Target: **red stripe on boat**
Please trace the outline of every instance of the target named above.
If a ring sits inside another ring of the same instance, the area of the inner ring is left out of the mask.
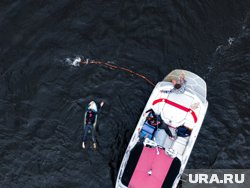
[[[154,148],[144,147],[139,160],[134,171],[131,179],[128,186],[130,188],[161,188],[162,185],[165,179],[173,160],[174,159],[165,154],[164,150],[163,149],[159,149],[160,154],[158,156],[156,148]],[[149,173],[151,170],[152,174],[150,176]]]
[[[197,121],[197,117],[194,111],[191,109],[181,105],[169,100],[164,98],[161,98],[156,100],[153,102],[153,106],[154,105],[160,102],[164,102],[175,107],[187,112],[191,112],[191,114],[193,117],[195,124]]]

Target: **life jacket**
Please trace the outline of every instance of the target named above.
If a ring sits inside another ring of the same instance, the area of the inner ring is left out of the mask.
[[[95,116],[96,114],[91,110],[90,109],[87,113],[86,118],[86,124],[93,124],[95,121]]]

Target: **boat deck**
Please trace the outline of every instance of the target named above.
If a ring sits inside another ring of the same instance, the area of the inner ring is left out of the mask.
[[[122,182],[125,186],[132,187],[145,187],[143,188],[161,187],[166,188],[171,187],[177,175],[178,175],[181,164],[180,160],[177,157],[173,158],[166,154],[164,149],[158,148],[159,154],[156,149],[148,146],[144,146],[142,143],[138,143],[132,150],[122,177]],[[145,181],[140,181],[143,179]]]

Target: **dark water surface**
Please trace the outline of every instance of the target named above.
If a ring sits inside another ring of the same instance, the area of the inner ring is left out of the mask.
[[[71,65],[67,59],[81,56],[102,61],[112,61],[117,65],[127,67],[145,75],[155,82],[162,80],[165,75],[175,68],[185,69],[196,73],[206,80],[208,87],[208,97],[209,105],[208,112],[188,164],[187,168],[250,168],[249,154],[250,150],[249,90],[250,72],[250,1],[215,0],[203,1],[198,0],[188,1],[163,0],[149,1],[72,1],[68,0],[48,1],[17,1],[0,1],[0,161],[0,187],[72,187],[109,188],[114,187],[116,176],[125,150],[139,118],[153,87],[143,80],[123,72],[95,65],[89,65],[77,67]],[[90,100],[105,101],[102,113],[99,118],[97,136],[99,151],[81,150],[82,126],[84,108]]]

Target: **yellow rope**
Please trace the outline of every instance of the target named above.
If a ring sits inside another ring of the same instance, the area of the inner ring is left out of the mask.
[[[79,63],[83,65],[91,64],[102,65],[107,67],[111,69],[115,69],[122,70],[129,73],[137,76],[140,77],[145,80],[150,84],[153,86],[155,86],[155,84],[153,82],[143,75],[138,73],[126,68],[119,66],[113,65],[109,63],[98,61],[86,59],[87,60],[83,60]]]

